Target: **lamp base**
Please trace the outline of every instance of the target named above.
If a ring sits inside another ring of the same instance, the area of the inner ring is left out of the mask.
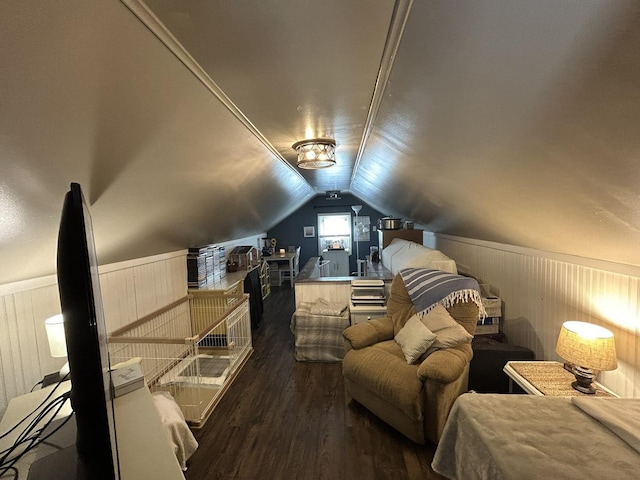
[[[42,388],[59,382],[63,379],[59,372],[55,372],[55,373],[48,374],[43,377],[42,384]]]
[[[69,363],[67,362],[63,366],[59,372],[57,372],[45,375],[42,381],[42,386],[43,388],[47,386],[52,384],[61,382],[68,379],[70,370],[69,369]]]
[[[591,385],[586,386],[586,387],[581,385],[576,381],[571,383],[572,387],[582,393],[587,394],[594,394],[596,393],[596,389]]]
[[[573,388],[582,393],[587,394],[595,394],[596,390],[592,385],[595,375],[592,370],[587,368],[578,366],[574,366],[573,371],[576,381],[571,384]]]

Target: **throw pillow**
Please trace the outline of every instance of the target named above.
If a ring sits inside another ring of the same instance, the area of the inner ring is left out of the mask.
[[[436,338],[436,335],[427,328],[419,319],[415,314],[406,323],[402,328],[395,336],[396,342],[400,345],[408,364],[413,364],[429,348]]]
[[[431,346],[435,349],[453,347],[463,343],[470,343],[474,337],[451,316],[443,305],[439,304],[423,317],[422,322],[428,329],[438,336]]]
[[[394,331],[394,336],[403,328],[406,323],[412,316],[416,314],[415,310],[412,306],[412,304],[408,305],[404,305],[400,307],[395,306],[395,311],[391,317],[393,325]]]

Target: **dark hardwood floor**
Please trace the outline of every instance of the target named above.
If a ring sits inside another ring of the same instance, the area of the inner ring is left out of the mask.
[[[289,325],[294,308],[293,290],[286,286],[273,288],[265,303],[265,313],[260,327],[253,331],[254,353],[202,428],[194,431],[200,446],[190,460],[186,480],[243,479],[349,480],[372,479],[443,479],[429,468],[435,449],[433,445],[421,446],[415,444],[379,420],[354,401],[345,406],[341,364],[296,362],[293,355],[294,341]]]

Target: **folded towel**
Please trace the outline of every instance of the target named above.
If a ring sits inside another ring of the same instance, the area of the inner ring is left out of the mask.
[[[198,443],[186,422],[182,411],[170,393],[162,391],[155,391],[152,396],[155,406],[160,416],[162,422],[172,443],[174,453],[183,471],[187,469],[186,463],[188,459],[195,451],[198,447]]]
[[[310,310],[310,314],[314,315],[333,316],[342,316],[348,307],[348,305],[333,302],[320,298],[318,298],[311,306]]]

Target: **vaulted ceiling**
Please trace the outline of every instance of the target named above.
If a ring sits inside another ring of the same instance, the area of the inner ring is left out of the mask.
[[[91,206],[99,259],[106,263],[237,238],[268,230],[315,195],[330,190],[349,191],[378,210],[416,221],[431,231],[619,262],[640,265],[640,5],[634,0],[323,0],[204,1],[159,0],[61,1],[3,0],[0,5],[0,284],[54,272],[57,229],[63,196],[72,180],[81,183]],[[318,171],[297,170],[293,142],[318,136],[336,138],[338,166]]]

